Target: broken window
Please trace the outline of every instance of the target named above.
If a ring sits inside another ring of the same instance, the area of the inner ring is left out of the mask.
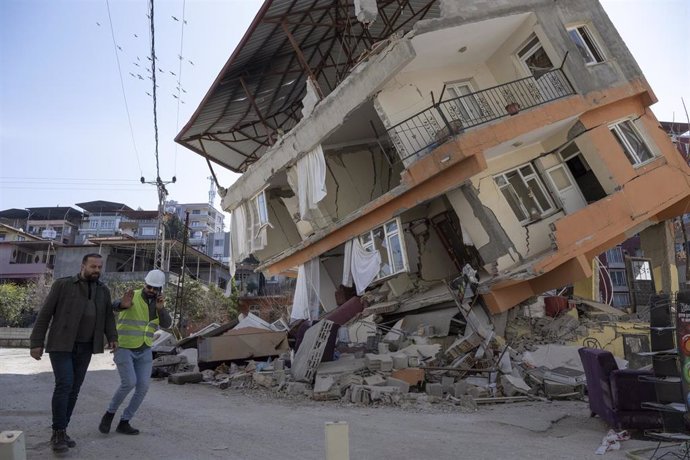
[[[631,164],[635,166],[639,165],[651,160],[654,156],[644,140],[642,136],[631,120],[625,120],[609,127],[610,130],[623,149]]]
[[[585,25],[579,26],[567,29],[568,33],[575,44],[582,57],[587,65],[599,63],[605,60],[604,55],[595,40],[592,34]]]
[[[512,170],[494,176],[495,181],[516,216],[521,223],[528,223],[543,217],[555,210],[553,203],[546,190],[542,181],[531,164],[526,164]]]
[[[260,227],[262,227],[269,224],[269,221],[266,201],[265,190],[261,190],[253,199],[254,205],[255,205],[258,218],[258,223]]]
[[[395,218],[378,227],[366,233],[362,234],[359,238],[362,245],[368,252],[378,251],[381,257],[381,268],[375,280],[379,280],[408,270],[407,261],[407,256],[402,234],[401,229],[401,224],[399,218]]]

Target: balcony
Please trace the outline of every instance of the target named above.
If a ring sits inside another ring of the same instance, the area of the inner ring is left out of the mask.
[[[457,97],[433,103],[430,107],[391,127],[387,131],[400,157],[403,161],[418,154],[429,152],[453,136],[460,134],[466,129],[516,114],[521,110],[529,109],[576,93],[561,69],[554,69],[545,73],[538,78],[532,76]]]

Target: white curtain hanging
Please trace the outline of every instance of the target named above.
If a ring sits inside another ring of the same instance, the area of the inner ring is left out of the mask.
[[[357,237],[345,243],[343,275],[343,286],[352,286],[353,279],[356,287],[357,295],[362,295],[366,289],[376,277],[380,271],[381,263],[381,256],[377,249],[369,253],[362,245]]]
[[[299,206],[299,210],[301,219],[306,220],[309,215],[309,210],[317,208],[317,203],[327,195],[325,183],[326,175],[326,163],[321,145],[319,144],[310,152],[298,160],[295,167],[297,174],[297,191]]]
[[[319,287],[320,283],[319,260],[317,257],[299,266],[295,292],[291,314],[291,321],[303,319],[310,320],[318,320],[320,313],[320,306]]]

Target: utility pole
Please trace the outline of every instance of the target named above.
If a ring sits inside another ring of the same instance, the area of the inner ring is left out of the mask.
[[[186,258],[186,251],[188,239],[189,213],[188,210],[185,214],[185,218],[182,250],[181,271],[176,290],[175,305],[172,319],[177,321],[178,330],[183,338],[186,331],[182,324],[182,306],[180,303],[184,290],[184,282],[186,267],[185,268]]]
[[[164,181],[158,176],[155,181],[146,181],[143,175],[140,179],[142,184],[156,185],[158,196],[158,208],[157,225],[156,240],[154,258],[154,269],[159,269],[167,272],[167,265],[165,259],[165,233],[164,228],[165,200],[168,194],[166,185],[176,182],[176,178],[174,175],[170,181]]]

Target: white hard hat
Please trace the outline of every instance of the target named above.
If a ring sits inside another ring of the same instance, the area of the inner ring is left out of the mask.
[[[164,286],[166,281],[165,277],[165,273],[160,270],[156,269],[149,272],[146,276],[144,281],[148,285],[153,287],[160,288]]]

